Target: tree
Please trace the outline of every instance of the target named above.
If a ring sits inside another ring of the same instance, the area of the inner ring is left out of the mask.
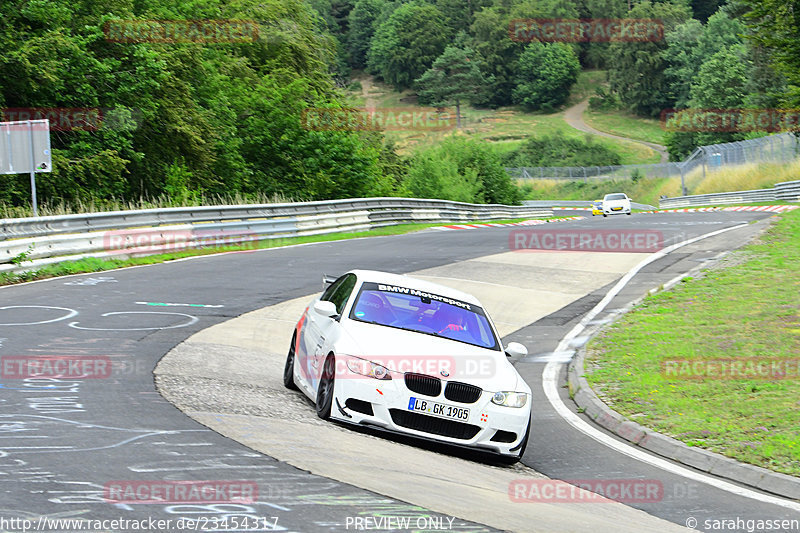
[[[690,3],[694,18],[702,22],[704,22],[715,13],[716,13],[721,6],[725,4],[725,0],[690,0]]]
[[[470,29],[472,40],[472,47],[478,54],[479,67],[482,72],[486,73],[489,79],[485,97],[476,102],[494,107],[509,105],[512,103],[512,94],[518,58],[524,48],[524,43],[516,42],[509,38],[508,29],[511,16],[496,7],[490,7],[474,13],[474,21]]]
[[[580,64],[572,46],[561,43],[549,43],[531,42],[520,57],[518,67],[517,84],[513,91],[514,102],[522,105],[529,110],[551,110],[567,101],[570,88],[575,82],[580,71]]]
[[[663,52],[668,45],[662,40],[654,41],[644,42],[612,42],[609,47],[607,64],[610,87],[619,97],[623,104],[634,113],[645,116],[658,116],[663,109],[670,107],[673,102],[670,97],[668,80],[665,73],[668,64]],[[665,33],[673,31],[675,27],[689,18],[690,10],[685,4],[674,3],[652,3],[648,0],[644,0],[629,11],[627,16],[631,18],[654,19],[662,21]]]
[[[685,112],[698,114],[708,110],[733,110],[743,108],[747,96],[748,74],[749,66],[746,60],[746,51],[743,45],[735,45],[719,51],[702,64],[699,70],[697,80],[690,88],[690,110]],[[697,146],[737,141],[747,138],[748,132],[714,131],[715,126],[718,130],[726,128],[709,124],[705,131],[668,131],[665,138],[672,160],[679,159],[687,155]],[[676,123],[681,123],[680,113],[676,119]]]
[[[464,31],[468,29],[473,20],[473,16],[476,11],[493,4],[492,0],[434,0],[432,2],[444,16],[445,24],[449,29],[452,34],[456,34],[460,31]]]
[[[347,38],[347,44],[350,57],[350,63],[353,68],[362,69],[366,66],[367,56],[371,40],[375,31],[378,18],[381,13],[386,6],[387,0],[358,0],[349,15],[349,30]]]
[[[379,161],[380,147],[367,139],[359,132],[333,129],[318,131],[304,127],[301,117],[308,104],[306,99],[315,97],[305,81],[295,80],[287,83],[269,76],[249,94],[240,112],[240,135],[244,139],[241,151],[250,165],[251,175],[246,192],[281,193],[296,199],[312,200],[369,196],[383,189]],[[332,109],[338,109],[332,105],[326,105]]]
[[[469,59],[475,55],[471,49],[448,46],[442,54],[434,62],[431,68],[415,81],[418,90],[419,102],[425,105],[431,105],[439,107],[456,105],[457,128],[461,128],[461,120],[460,107],[462,102],[473,103],[477,98],[487,81],[480,71],[476,61]]]
[[[375,31],[367,57],[367,64],[370,71],[377,74],[384,80],[394,86],[399,91],[411,86],[414,80],[424,73],[444,50],[451,36],[443,21],[442,15],[436,7],[422,2],[412,2],[399,6]]]
[[[690,19],[665,35],[667,46],[663,53],[667,61],[667,66],[664,71],[665,81],[669,88],[669,97],[673,101],[672,106],[677,109],[682,109],[688,106],[690,97],[689,93],[692,81],[696,79],[699,66],[697,52],[698,42],[703,32],[703,25],[695,19]]]
[[[665,70],[665,77],[670,88],[670,94],[674,99],[674,107],[679,110],[688,106],[690,97],[690,87],[696,82],[701,64],[720,50],[742,43],[742,34],[746,28],[738,20],[731,18],[725,10],[721,10],[709,18],[705,26],[693,19],[677,26],[673,31],[666,35],[667,47],[663,54],[669,65]]]
[[[580,14],[580,18],[601,19],[623,18],[628,8],[627,0],[585,0],[584,7]],[[605,42],[587,42],[581,44],[581,51],[580,55],[582,64],[588,67],[595,68],[604,68],[606,65],[609,43]]]
[[[751,9],[745,16],[749,27],[753,30],[753,34],[749,37],[755,42],[771,51],[776,69],[785,76],[787,83],[787,89],[782,99],[782,104],[789,108],[795,108],[800,107],[800,23],[798,19],[800,11],[797,0],[744,0]]]

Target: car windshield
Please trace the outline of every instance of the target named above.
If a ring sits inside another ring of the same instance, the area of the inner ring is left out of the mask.
[[[617,194],[612,194],[606,195],[604,199],[607,200],[622,200],[626,199],[626,195],[621,193]]]
[[[362,286],[353,305],[349,317],[354,320],[446,338],[484,348],[499,350],[499,343],[483,310],[476,305],[418,290],[399,286],[365,282]]]

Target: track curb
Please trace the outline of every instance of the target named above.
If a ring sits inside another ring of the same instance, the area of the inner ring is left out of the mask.
[[[579,408],[594,422],[622,439],[658,455],[704,472],[779,496],[800,501],[800,478],[795,477],[738,461],[707,450],[691,447],[682,442],[654,431],[628,419],[611,408],[597,396],[585,378],[584,362],[588,340],[576,353],[567,368],[567,379],[570,395]],[[626,312],[643,300],[644,296],[626,306]],[[590,339],[599,333],[604,328],[599,328],[590,334]],[[616,316],[614,321],[622,316],[624,312]]]

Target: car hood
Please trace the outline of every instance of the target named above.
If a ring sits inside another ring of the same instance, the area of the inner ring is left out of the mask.
[[[492,392],[512,390],[530,392],[529,388],[521,378],[503,352],[491,350],[444,338],[379,325],[347,320],[342,330],[343,334],[336,344],[336,354],[350,355],[377,362],[395,373],[414,372],[475,385]],[[445,376],[442,371],[450,375]]]
[[[608,200],[604,202],[605,205],[613,207],[623,207],[629,205],[630,201],[631,200],[625,199],[623,200]]]

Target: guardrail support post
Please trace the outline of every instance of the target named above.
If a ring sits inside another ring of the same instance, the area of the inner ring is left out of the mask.
[[[685,183],[685,177],[684,166],[680,164],[679,169],[680,167],[681,184],[682,196],[687,196],[688,192]]]

